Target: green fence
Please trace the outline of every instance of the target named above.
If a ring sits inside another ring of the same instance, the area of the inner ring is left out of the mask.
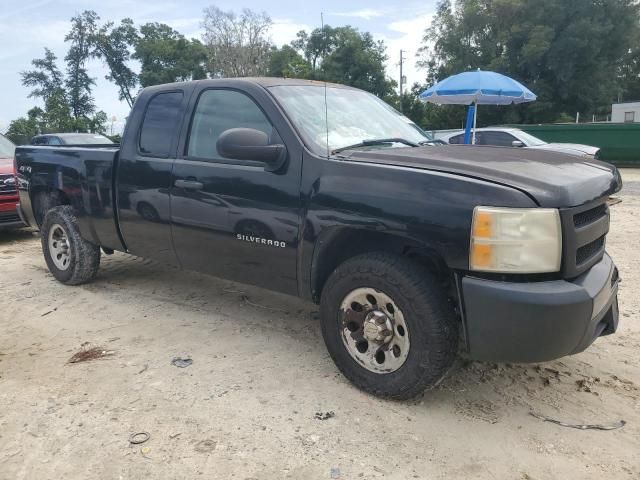
[[[513,127],[519,128],[547,142],[577,143],[595,146],[601,148],[600,158],[619,166],[633,166],[640,167],[640,123],[593,123],[591,124],[554,124],[532,125],[513,125]]]

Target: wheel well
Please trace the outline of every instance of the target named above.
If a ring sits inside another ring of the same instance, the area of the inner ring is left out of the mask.
[[[449,285],[451,281],[450,271],[441,256],[434,250],[416,241],[388,233],[363,230],[343,229],[320,242],[318,253],[314,256],[312,268],[311,291],[313,300],[318,302],[323,288],[328,278],[337,267],[347,260],[360,254],[377,251],[390,253],[405,256],[422,265],[436,276],[445,285]]]
[[[38,227],[40,227],[47,211],[57,206],[66,205],[70,205],[70,201],[63,191],[46,187],[39,187],[34,189],[33,189],[31,194],[34,216]]]

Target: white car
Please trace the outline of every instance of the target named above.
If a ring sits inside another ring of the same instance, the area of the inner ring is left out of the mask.
[[[476,145],[486,145],[499,146],[520,147],[547,150],[595,158],[600,149],[597,147],[587,145],[568,143],[548,143],[528,133],[516,128],[510,128],[488,127],[476,129]],[[444,141],[450,144],[464,144],[464,130],[458,130],[445,132],[440,135],[436,134],[436,138]]]

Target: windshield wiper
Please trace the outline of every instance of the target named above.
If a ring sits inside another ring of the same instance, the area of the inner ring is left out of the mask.
[[[347,150],[362,147],[380,145],[391,143],[402,143],[409,146],[413,147],[417,147],[419,145],[417,143],[401,138],[383,138],[381,139],[373,139],[365,140],[359,143],[338,148],[331,151],[331,154],[335,154]]]

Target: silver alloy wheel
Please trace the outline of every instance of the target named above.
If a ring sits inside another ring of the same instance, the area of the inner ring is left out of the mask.
[[[65,270],[69,267],[71,258],[71,250],[67,234],[63,227],[59,224],[55,224],[50,227],[48,238],[48,244],[50,256],[56,267],[60,270]]]
[[[382,374],[394,372],[402,366],[407,358],[410,346],[408,329],[402,312],[391,298],[387,294],[372,288],[358,288],[346,295],[341,304],[340,311],[342,326],[341,337],[346,348],[351,357],[368,370],[377,373]]]

